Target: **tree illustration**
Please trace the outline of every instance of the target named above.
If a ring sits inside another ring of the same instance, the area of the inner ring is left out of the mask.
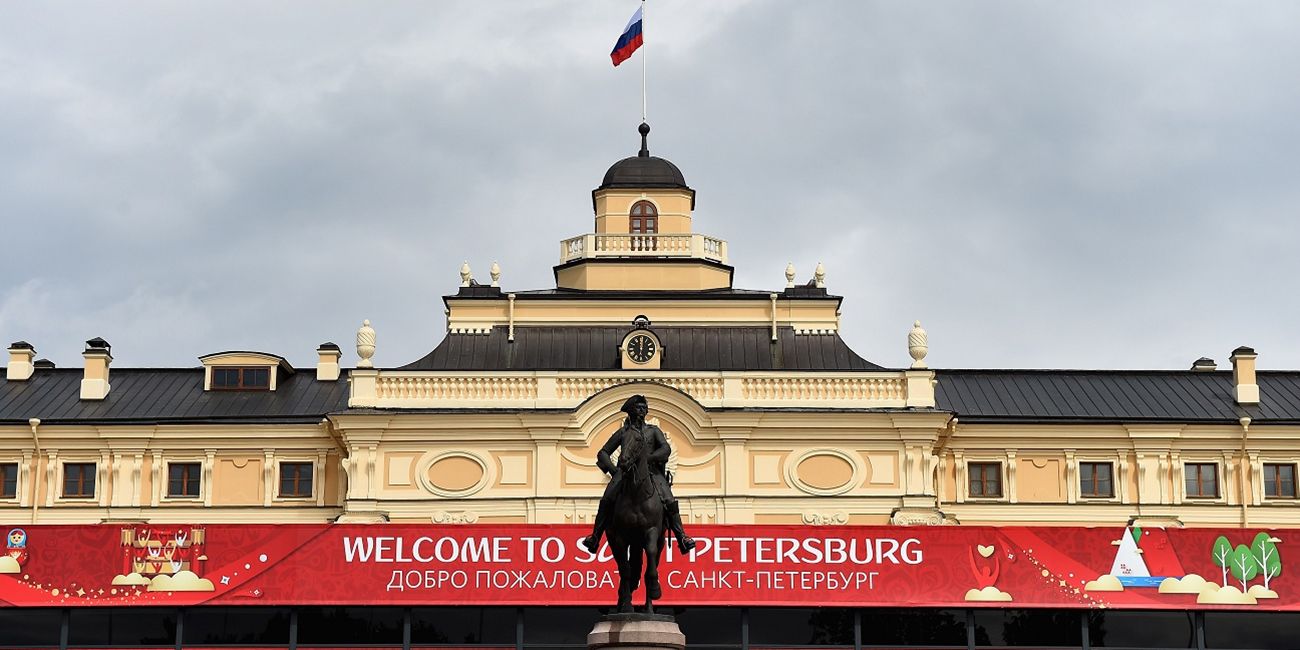
[[[1228,586],[1228,576],[1230,560],[1233,554],[1233,547],[1230,541],[1226,537],[1221,535],[1215,541],[1212,550],[1213,563],[1222,569],[1222,586]]]
[[[1246,593],[1248,582],[1256,576],[1259,568],[1255,561],[1250,548],[1241,543],[1232,552],[1229,564],[1229,569],[1234,577],[1242,583],[1241,591]]]
[[[1257,565],[1260,574],[1263,578],[1265,589],[1269,589],[1269,584],[1272,579],[1280,575],[1282,571],[1282,565],[1278,549],[1270,534],[1266,532],[1260,532],[1255,537],[1250,547],[1253,558]]]

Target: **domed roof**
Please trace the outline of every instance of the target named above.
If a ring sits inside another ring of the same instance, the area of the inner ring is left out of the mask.
[[[682,173],[676,165],[665,159],[649,155],[647,137],[650,129],[647,123],[642,123],[638,129],[642,137],[641,149],[637,156],[625,158],[612,165],[606,173],[599,189],[612,188],[682,188],[689,189]]]

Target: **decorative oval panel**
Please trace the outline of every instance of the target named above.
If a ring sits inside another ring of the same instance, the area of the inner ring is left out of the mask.
[[[454,497],[466,496],[479,491],[488,484],[490,477],[487,464],[475,455],[463,452],[448,452],[432,458],[418,475],[420,481],[427,490],[441,496]]]
[[[823,495],[841,494],[850,490],[858,483],[863,469],[851,456],[841,451],[832,449],[817,449],[805,452],[788,465],[788,474],[792,484],[802,491],[812,494]]]

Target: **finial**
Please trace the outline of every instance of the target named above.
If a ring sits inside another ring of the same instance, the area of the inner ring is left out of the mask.
[[[472,276],[470,267],[467,261],[465,261],[459,271],[461,279],[461,287],[469,287],[472,280]]]
[[[375,352],[376,332],[371,326],[370,322],[367,318],[357,332],[356,343],[357,354],[360,359],[357,365],[358,368],[372,368],[373,364],[371,360]]]
[[[495,260],[490,268],[491,286],[495,287],[499,287],[499,281],[501,274],[501,269],[498,263]]]
[[[823,265],[820,261],[816,267],[814,273],[815,286],[818,288],[825,288],[825,279],[826,273]]]
[[[650,130],[648,123],[643,122],[638,128],[638,130],[641,135],[641,148],[638,154],[638,157],[649,157],[648,142],[647,137]]]
[[[785,276],[787,281],[786,288],[793,288],[795,285],[795,268],[792,262],[789,262],[785,270]]]
[[[910,356],[913,358],[912,368],[926,368],[927,366],[924,360],[928,353],[928,336],[926,330],[922,328],[919,320],[916,320],[908,336],[908,348]]]

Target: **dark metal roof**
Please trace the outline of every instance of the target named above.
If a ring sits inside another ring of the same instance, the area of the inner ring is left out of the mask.
[[[936,396],[937,408],[952,411],[963,422],[1079,421],[1136,422],[1236,422],[1242,417],[1251,417],[1253,422],[1300,422],[1300,372],[1259,372],[1260,405],[1236,405],[1232,371],[1092,371],[1070,370],[939,370]]]
[[[938,370],[937,410],[951,411],[964,422],[1151,422],[1234,423],[1245,415],[1257,423],[1300,423],[1300,372],[1259,371],[1260,405],[1242,406],[1235,404],[1232,371]],[[0,381],[0,424],[25,424],[32,417],[47,423],[237,422],[310,423],[347,408],[347,378],[329,382],[316,381],[313,372],[279,377],[276,391],[203,391],[203,369],[113,369],[109,396],[102,401],[79,400],[81,369],[39,369],[28,381]],[[766,327],[655,327],[665,347],[664,370],[876,370],[880,368],[856,356],[837,335],[796,335],[788,328],[780,329],[778,343],[772,344]],[[452,334],[425,357],[402,370],[617,370],[617,347],[628,327],[518,327],[514,343],[506,343],[504,327],[485,335]]]
[[[599,189],[612,188],[676,188],[689,189],[679,168],[671,162],[662,158],[650,156],[648,147],[647,138],[650,129],[648,124],[643,123],[637,128],[641,135],[641,148],[637,156],[622,159],[610,167],[606,173]]]
[[[328,413],[346,408],[348,389],[346,377],[333,381],[317,381],[313,372],[279,376],[276,391],[203,391],[204,369],[113,369],[110,379],[111,389],[105,400],[80,400],[79,395],[83,369],[39,370],[27,381],[0,382],[0,423],[25,423],[31,418],[39,418],[44,423],[75,421],[105,423],[182,421],[187,422],[221,421],[294,422],[316,422]]]
[[[610,167],[605,174],[599,189],[612,188],[676,188],[689,189],[679,168],[667,159],[651,156],[635,156],[622,159]]]
[[[655,327],[651,329],[663,343],[661,369],[675,371],[768,370],[839,371],[870,371],[882,368],[861,358],[836,334],[796,335],[791,328],[778,328],[778,342],[772,343],[769,327]],[[602,326],[552,327],[516,327],[514,342],[509,342],[507,328],[497,326],[487,334],[449,334],[428,356],[398,369],[405,370],[618,370],[621,366],[618,347],[631,328]]]

